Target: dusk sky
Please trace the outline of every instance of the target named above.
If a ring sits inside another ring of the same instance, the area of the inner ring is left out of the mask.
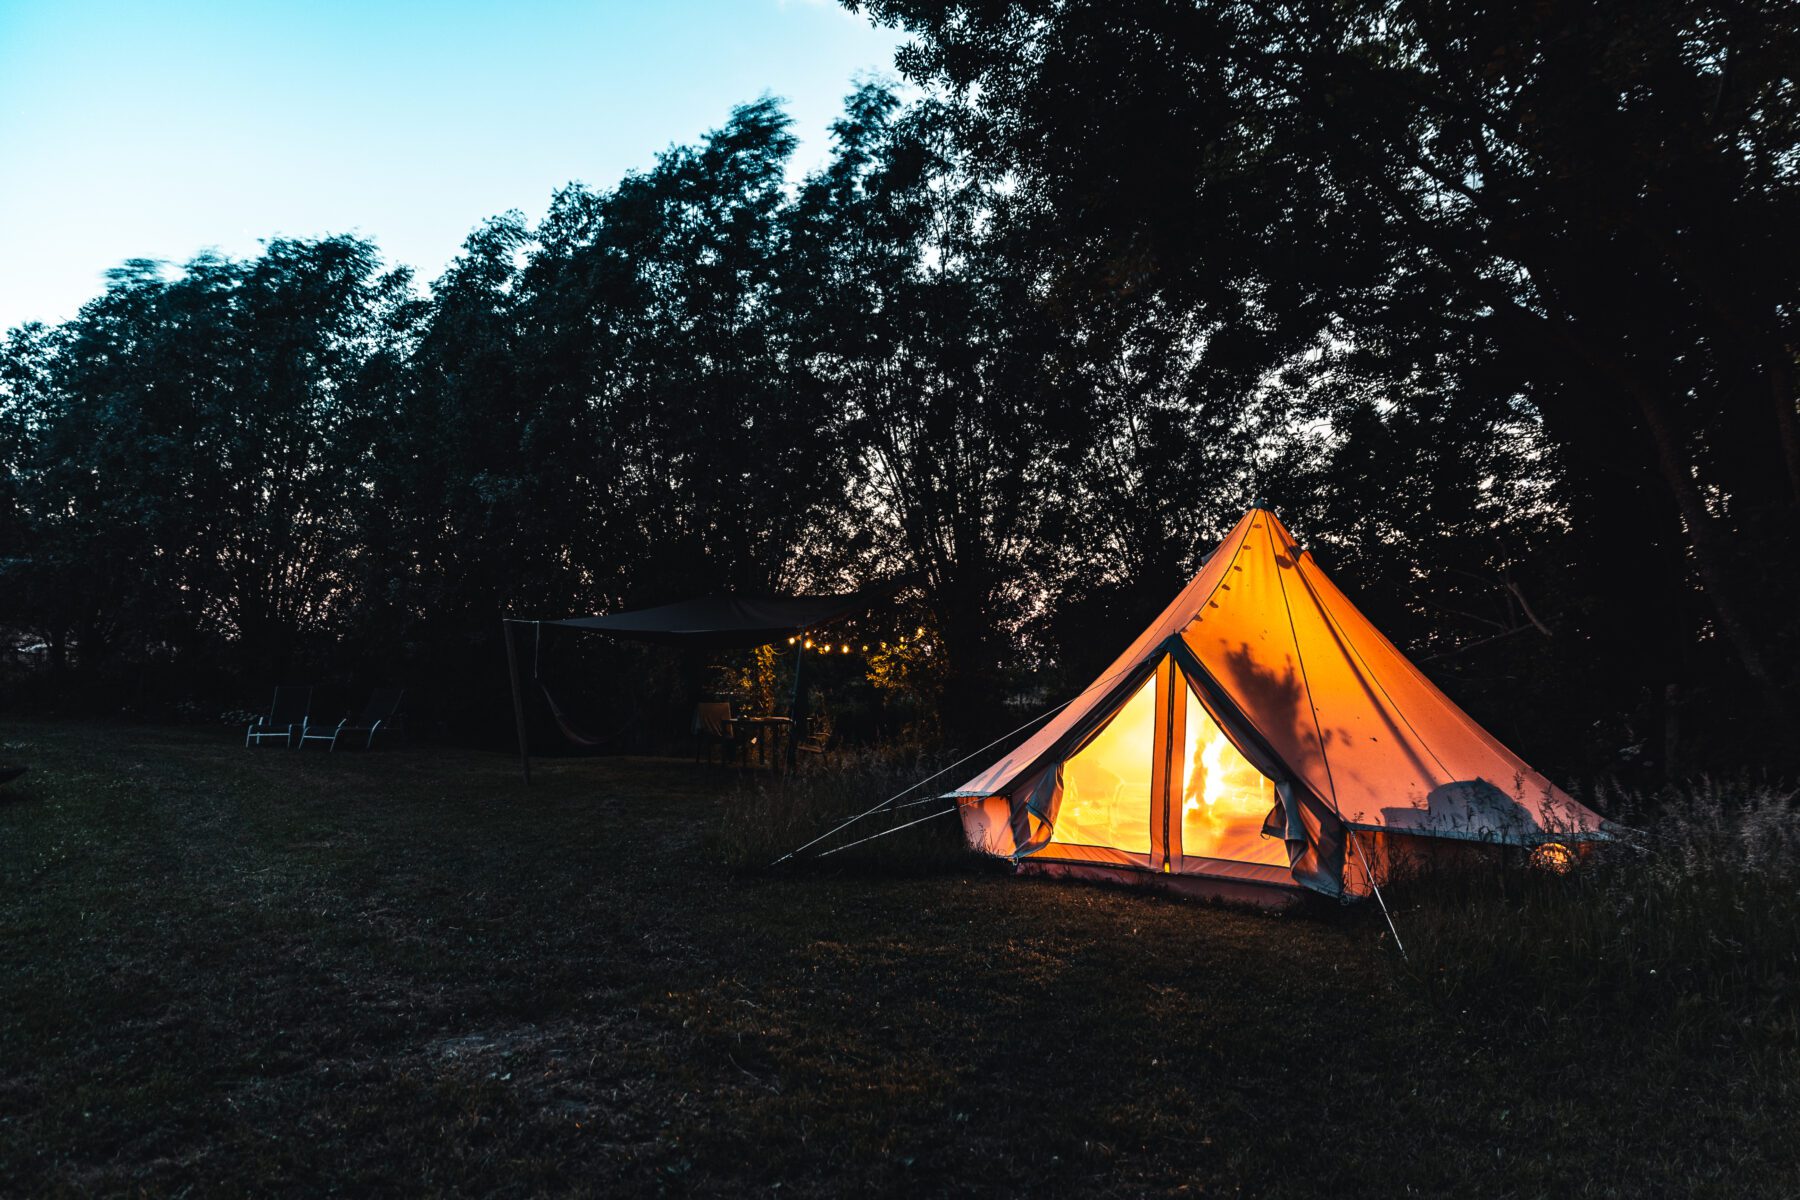
[[[725,121],[731,107],[768,93],[785,98],[801,141],[796,174],[819,164],[827,149],[827,127],[856,78],[891,75],[898,35],[825,0],[525,0],[509,4],[464,0],[425,3],[273,2],[148,4],[91,0],[0,0],[0,331],[28,320],[64,320],[103,288],[103,272],[130,257],[183,261],[209,246],[235,256],[254,254],[259,238],[355,232],[375,239],[390,261],[412,265],[428,281],[452,258],[465,235],[485,217],[512,208],[540,216],[556,188],[574,179],[602,187]]]

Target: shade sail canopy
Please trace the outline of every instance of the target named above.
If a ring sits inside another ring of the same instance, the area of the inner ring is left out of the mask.
[[[586,630],[621,638],[665,644],[725,649],[760,646],[821,627],[884,603],[909,582],[906,577],[848,593],[808,596],[728,595],[693,599],[660,606],[617,613],[546,621],[542,624]]]
[[[1270,511],[1254,508],[1239,522],[1184,590],[1108,670],[1030,738],[955,790],[972,843],[1020,862],[1037,858],[1177,875],[1256,869],[1328,893],[1359,887],[1346,873],[1346,832],[1366,831],[1379,861],[1363,866],[1372,851],[1357,846],[1350,867],[1384,875],[1382,855],[1413,854],[1428,841],[1521,844],[1602,837],[1601,820],[1506,748],[1440,691],[1350,602]]]

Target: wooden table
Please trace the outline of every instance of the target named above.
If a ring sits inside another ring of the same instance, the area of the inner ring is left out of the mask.
[[[783,743],[791,734],[792,718],[773,716],[738,716],[733,718],[733,724],[751,729],[755,737],[758,753],[758,761],[765,766],[770,762],[770,746]],[[778,770],[783,762],[781,755],[777,754],[773,760]]]

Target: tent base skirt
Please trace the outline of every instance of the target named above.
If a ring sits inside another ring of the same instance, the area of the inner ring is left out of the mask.
[[[1153,890],[1192,899],[1210,900],[1274,910],[1286,909],[1299,903],[1307,890],[1298,884],[1246,878],[1190,874],[1178,875],[1131,868],[1027,859],[1016,863],[1015,870],[1019,875],[1108,884]]]

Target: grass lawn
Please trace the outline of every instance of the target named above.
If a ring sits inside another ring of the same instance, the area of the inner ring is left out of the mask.
[[[35,769],[0,798],[0,1192],[20,1195],[349,1193],[841,1195],[870,1190],[919,1194],[1647,1196],[1800,1195],[1800,1093],[1791,1059],[1682,1037],[1679,1020],[1595,1037],[1556,1022],[1434,1008],[1396,970],[1371,914],[1266,916],[1112,890],[1008,878],[980,865],[927,875],[726,872],[715,840],[730,773],[677,761],[610,759],[546,763],[529,793],[505,756],[427,747],[370,755],[245,751],[227,732],[17,723],[0,729],[5,754]]]

